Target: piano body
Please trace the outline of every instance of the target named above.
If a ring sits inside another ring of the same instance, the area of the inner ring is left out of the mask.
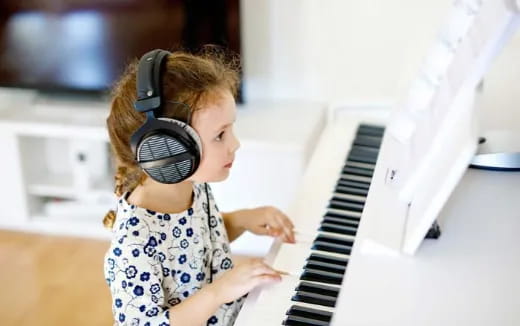
[[[520,197],[520,173],[468,170],[467,166],[477,147],[478,131],[474,123],[473,100],[474,90],[495,54],[515,29],[518,20],[511,1],[467,0],[455,2],[450,22],[457,22],[457,33],[447,34],[458,39],[460,44],[448,59],[434,47],[435,56],[426,60],[425,68],[403,102],[395,109],[339,106],[331,108],[328,123],[311,158],[298,195],[289,212],[296,229],[296,244],[274,243],[265,260],[275,268],[290,273],[278,284],[254,290],[249,295],[234,325],[298,325],[520,325],[520,255],[518,233],[520,226],[520,213],[517,202]],[[443,234],[437,239],[423,239],[433,231],[434,220],[440,225]],[[440,72],[445,76],[425,88],[424,82]],[[465,26],[459,15],[470,18]],[[442,47],[451,43],[441,39]]]

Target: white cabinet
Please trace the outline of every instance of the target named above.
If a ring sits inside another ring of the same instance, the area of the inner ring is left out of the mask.
[[[102,102],[40,100],[30,92],[12,92],[0,88],[0,152],[2,156],[0,174],[3,185],[0,189],[0,228],[79,236],[108,238],[111,234],[101,226],[104,214],[116,204],[113,192],[113,165],[111,161],[105,121],[109,111],[109,104]],[[229,178],[225,182],[211,184],[221,212],[264,205],[273,205],[285,211],[293,199],[307,163],[326,120],[325,105],[317,103],[287,102],[257,102],[238,107],[235,131],[241,143]],[[261,254],[269,248],[268,239],[247,235],[233,245],[236,252],[243,254]]]

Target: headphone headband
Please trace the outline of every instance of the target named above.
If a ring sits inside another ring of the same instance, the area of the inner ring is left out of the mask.
[[[157,49],[149,52],[142,56],[139,62],[137,77],[137,94],[138,98],[134,105],[137,111],[142,112],[146,112],[157,109],[162,105],[161,82],[161,72],[162,66],[166,61],[165,59],[169,53],[168,51]]]

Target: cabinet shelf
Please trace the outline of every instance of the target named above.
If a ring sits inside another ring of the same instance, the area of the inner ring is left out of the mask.
[[[111,176],[104,176],[96,178],[92,181],[91,187],[86,191],[89,193],[82,193],[78,191],[78,187],[74,186],[74,176],[71,174],[42,173],[32,179],[35,180],[27,186],[27,190],[28,194],[37,196],[56,197],[67,199],[79,199],[85,196],[105,195],[112,192],[113,186],[113,182]]]

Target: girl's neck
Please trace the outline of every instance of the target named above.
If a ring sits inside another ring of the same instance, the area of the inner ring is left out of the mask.
[[[138,185],[129,196],[127,200],[129,203],[147,209],[158,212],[176,214],[174,213],[179,213],[191,207],[193,203],[193,181],[186,181],[176,184],[163,184],[156,182],[149,178],[147,178],[142,185]]]

